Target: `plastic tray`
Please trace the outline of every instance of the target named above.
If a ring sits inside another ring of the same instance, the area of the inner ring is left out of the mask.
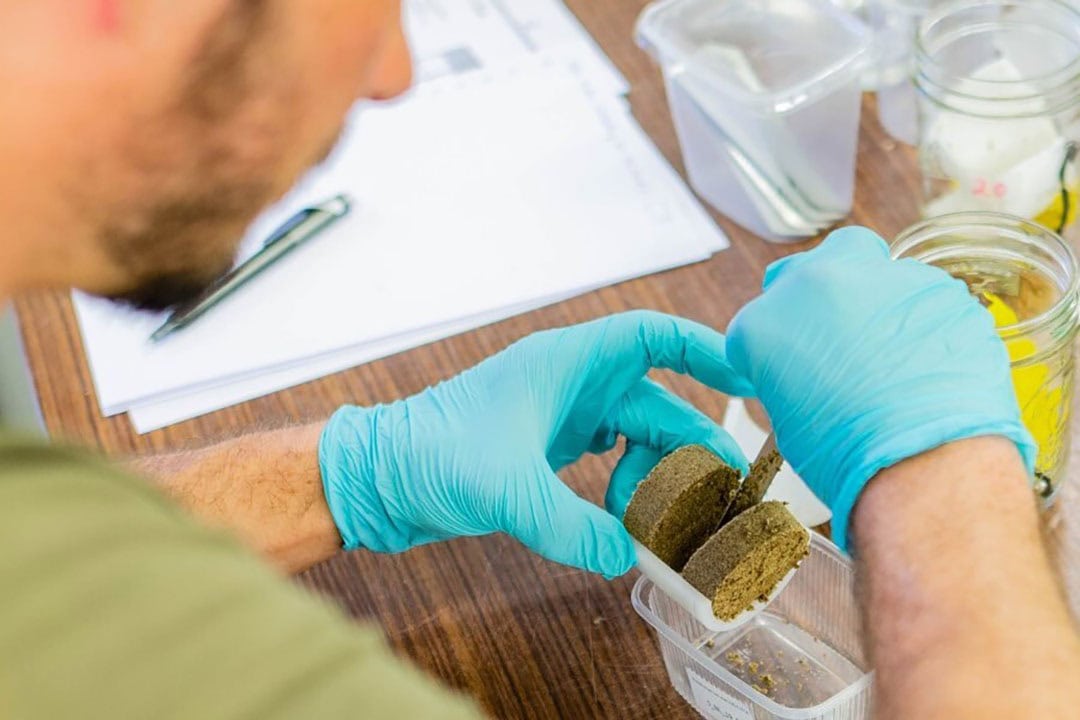
[[[637,581],[631,597],[636,610],[657,632],[662,655],[671,681],[676,690],[707,719],[714,720],[810,719],[857,720],[870,717],[873,674],[863,654],[860,641],[860,616],[854,593],[854,571],[851,563],[836,546],[817,533],[812,533],[811,552],[791,581],[766,610],[750,622],[732,631],[718,632],[708,630],[644,576]]]

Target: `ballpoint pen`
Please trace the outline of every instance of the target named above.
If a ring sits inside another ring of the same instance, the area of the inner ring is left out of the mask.
[[[338,195],[326,201],[306,208],[290,218],[269,237],[258,252],[214,283],[196,298],[176,308],[163,324],[150,337],[150,342],[156,342],[189,325],[254,277],[275,263],[289,252],[317,235],[349,212],[351,201],[344,195]]]

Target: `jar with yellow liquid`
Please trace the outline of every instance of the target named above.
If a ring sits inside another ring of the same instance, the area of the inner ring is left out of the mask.
[[[1004,212],[1030,219],[1069,237],[1079,231],[1075,225],[1080,177],[1075,166],[1080,145],[1080,12],[1077,5],[1059,0],[958,0],[934,5],[921,22],[915,40],[915,85],[918,91],[919,161],[923,182],[923,216],[932,217],[958,211],[986,210]]]
[[[941,268],[963,281],[993,316],[998,333],[1008,349],[1013,382],[1024,423],[1039,444],[1034,489],[1049,502],[1061,486],[1069,455],[1071,403],[1074,373],[1074,342],[1078,328],[1078,299],[1080,295],[1080,277],[1075,256],[1067,243],[1057,234],[1036,223],[1018,217],[992,212],[962,212],[930,219],[904,230],[892,243],[893,258],[913,258]]]

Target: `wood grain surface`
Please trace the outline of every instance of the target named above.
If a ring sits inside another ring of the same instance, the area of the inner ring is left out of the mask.
[[[611,582],[541,560],[504,536],[452,541],[389,557],[360,552],[340,556],[299,576],[300,582],[331,599],[356,618],[380,623],[396,649],[443,681],[475,696],[493,716],[511,718],[689,718],[697,716],[670,686],[652,631],[635,615],[628,598],[636,573]],[[142,436],[135,434],[125,417],[101,418],[68,295],[59,292],[20,297],[17,303],[27,351],[47,427],[54,436],[98,448],[117,456],[203,445],[250,431],[324,418],[342,403],[368,404],[408,395],[466,368],[528,333],[634,308],[653,308],[724,328],[737,309],[757,294],[764,267],[776,258],[811,245],[769,245],[717,215],[733,246],[706,262],[614,286],[557,305]],[[682,167],[658,69],[632,41],[632,28],[645,0],[569,0],[569,5],[630,80],[633,113],[673,165]],[[918,181],[912,149],[892,141],[878,125],[873,100],[865,99],[858,156],[856,203],[850,221],[870,225],[889,238],[917,218]],[[588,499],[601,502],[615,455],[585,459],[565,472],[564,479]],[[721,418],[725,399],[683,378],[663,372],[657,377],[714,417]]]

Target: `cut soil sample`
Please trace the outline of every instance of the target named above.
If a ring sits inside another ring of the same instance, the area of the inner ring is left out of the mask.
[[[796,567],[809,552],[809,533],[782,502],[768,501],[754,506],[729,521],[694,552],[683,568],[682,575],[693,586],[711,600],[714,615],[721,620],[730,620],[751,606],[755,600],[767,596],[790,570]]]
[[[623,522],[630,534],[643,544],[665,563],[677,571],[681,570],[689,558],[719,527],[739,487],[739,473],[706,448],[698,445],[690,445],[678,449],[661,460],[638,486],[628,503]]]

